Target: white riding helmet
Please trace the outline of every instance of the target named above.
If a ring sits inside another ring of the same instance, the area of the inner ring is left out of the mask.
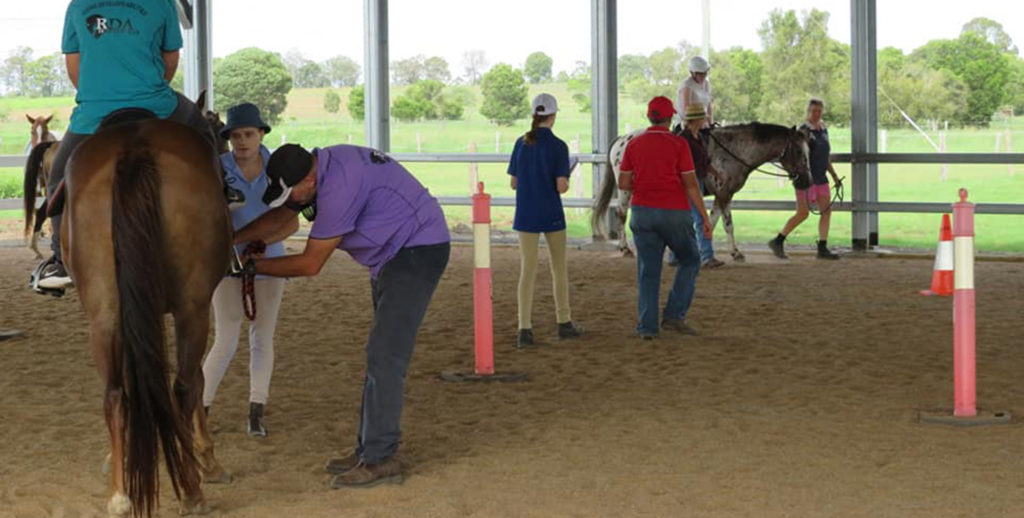
[[[693,56],[689,61],[689,69],[691,73],[708,73],[711,67],[708,61],[704,57],[700,56]]]

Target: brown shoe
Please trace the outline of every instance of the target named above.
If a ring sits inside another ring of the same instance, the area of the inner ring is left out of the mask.
[[[326,464],[324,469],[328,474],[339,475],[344,473],[356,467],[360,462],[359,456],[354,453],[342,458],[334,458],[329,460]]]
[[[664,319],[662,322],[662,329],[671,330],[678,332],[682,334],[695,336],[700,335],[698,331],[690,326],[682,319]]]
[[[402,482],[402,473],[400,464],[395,459],[391,458],[377,464],[368,464],[361,462],[348,471],[333,478],[330,485],[332,489],[353,488],[367,488],[386,483],[398,484]]]

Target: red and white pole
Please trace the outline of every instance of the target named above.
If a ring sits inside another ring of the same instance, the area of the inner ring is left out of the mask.
[[[954,258],[954,417],[972,417],[977,415],[976,400],[976,363],[975,348],[976,342],[974,268],[974,204],[967,201],[967,190],[961,188],[959,192],[960,202],[953,204],[954,219],[953,226]]]
[[[490,251],[490,205],[491,195],[484,193],[484,183],[480,181],[477,185],[477,192],[472,195],[474,244],[474,319],[475,341],[475,374],[480,375],[494,375],[493,340],[492,277]]]

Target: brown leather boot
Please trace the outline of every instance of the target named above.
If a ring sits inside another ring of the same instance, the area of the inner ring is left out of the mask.
[[[356,467],[360,462],[358,455],[353,453],[343,458],[333,458],[328,461],[325,466],[325,471],[330,474],[335,475],[340,475]]]
[[[334,476],[330,486],[334,489],[349,488],[367,488],[386,483],[398,484],[402,482],[402,473],[400,464],[391,457],[378,464],[368,464],[361,462],[353,468],[342,474]]]

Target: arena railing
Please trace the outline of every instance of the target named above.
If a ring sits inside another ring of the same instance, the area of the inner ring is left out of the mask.
[[[914,164],[1024,164],[1024,153],[872,153],[857,155],[856,160],[869,163]],[[944,213],[950,211],[951,203],[929,202],[851,202],[847,201],[833,205],[833,210],[844,211],[859,210],[882,213]],[[390,153],[399,162],[413,163],[507,163],[510,155],[497,153]],[[731,208],[739,210],[793,211],[794,201],[772,200],[734,200]],[[991,203],[979,202],[976,207],[977,214],[995,214],[1024,215],[1024,203]],[[468,206],[472,204],[471,196],[453,196],[437,196],[442,205]],[[570,208],[590,208],[593,203],[593,198],[563,197],[563,205]],[[607,160],[603,154],[584,154],[572,154],[582,164],[604,164]],[[0,167],[24,167],[25,157],[18,155],[0,156]],[[20,199],[0,199],[0,210],[13,210],[22,208]],[[514,197],[496,197],[492,199],[492,206],[515,206]],[[833,155],[833,163],[852,163],[855,157],[849,153],[838,153]]]

